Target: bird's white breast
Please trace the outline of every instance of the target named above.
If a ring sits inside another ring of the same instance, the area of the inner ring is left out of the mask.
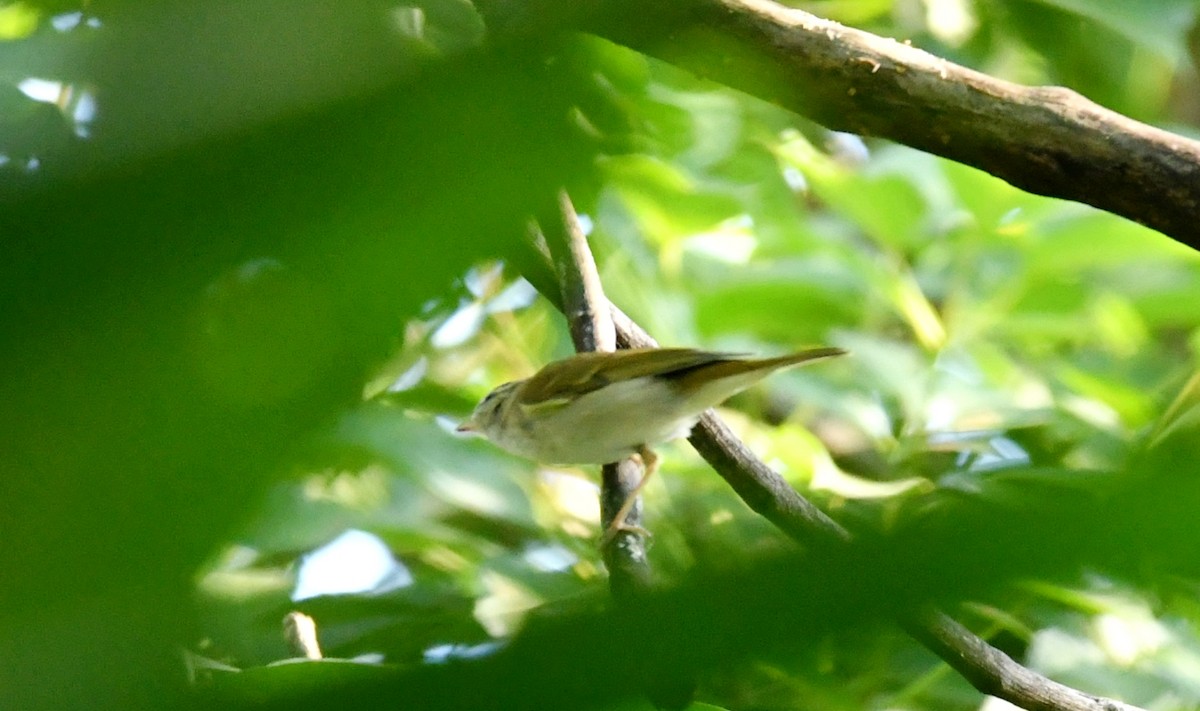
[[[533,420],[527,431],[521,433],[511,432],[502,445],[517,453],[548,463],[605,463],[619,460],[633,453],[639,445],[653,446],[687,434],[699,418],[668,384],[656,378],[644,377],[607,385],[551,412],[532,413]]]

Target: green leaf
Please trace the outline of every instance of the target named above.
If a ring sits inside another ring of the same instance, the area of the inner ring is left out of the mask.
[[[313,660],[297,659],[243,670],[239,673],[218,674],[213,676],[211,692],[230,702],[240,704],[258,704],[274,701],[286,697],[302,698],[304,694],[369,682],[377,682],[388,679],[394,672],[394,667],[382,665],[358,663],[350,660],[334,659]]]
[[[1048,6],[1056,8],[1090,20],[1126,38],[1146,50],[1159,54],[1173,63],[1178,63],[1186,58],[1183,42],[1183,31],[1196,16],[1196,3],[1192,0],[1143,0],[1133,3],[1122,0],[1033,0]]]

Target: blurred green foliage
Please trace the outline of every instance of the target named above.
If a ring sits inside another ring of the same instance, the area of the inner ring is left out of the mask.
[[[248,704],[402,669],[486,656],[530,625],[605,607],[594,471],[544,468],[452,434],[454,422],[496,383],[525,376],[572,348],[561,318],[520,275],[538,261],[519,235],[558,185],[568,185],[587,222],[609,297],[662,342],[767,354],[822,342],[850,349],[850,358],[775,377],[723,412],[755,451],[853,532],[889,534],[968,503],[1024,513],[1055,497],[1097,497],[1168,433],[1196,429],[1200,256],[1156,233],[1088,208],[1027,195],[983,173],[903,148],[839,134],[592,37],[486,50],[485,22],[466,0],[256,6],[257,11],[97,0],[84,6],[18,2],[1,15],[3,198],[4,428],[12,438],[0,493],[9,502],[6,599],[0,645],[0,677],[29,708],[157,708],[188,671],[193,685]],[[1133,117],[1194,133],[1200,125],[1196,70],[1185,41],[1197,23],[1195,2],[826,0],[795,5],[925,47],[954,60],[1018,81],[1065,84]],[[998,590],[954,613],[1015,658],[1066,683],[1156,709],[1193,707],[1200,698],[1196,582],[1151,553],[1137,578],[1081,560],[1054,575]],[[700,680],[698,708],[977,708],[981,699],[962,678],[898,631],[848,630],[813,643],[805,655],[740,659]],[[653,567],[665,586],[701,567],[732,567],[790,547],[681,443],[664,447],[664,475],[646,491]],[[348,568],[309,580],[326,593],[294,600],[321,549],[350,529],[368,533],[388,552],[381,563],[334,550]],[[294,608],[314,616],[327,660],[291,663],[280,620]],[[71,656],[86,660],[54,686],[28,681]],[[59,82],[56,97],[30,97],[20,83],[31,76]],[[120,674],[99,662],[112,644],[131,651]],[[232,61],[196,64],[219,50]]]

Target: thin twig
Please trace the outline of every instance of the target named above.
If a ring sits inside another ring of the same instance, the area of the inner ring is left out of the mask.
[[[541,222],[547,236],[546,242],[553,259],[561,298],[560,306],[566,316],[577,351],[613,351],[616,347],[616,337],[609,307],[586,236],[568,194],[560,190],[554,216],[545,216]],[[643,525],[640,499],[624,517],[629,528],[618,531],[613,539],[602,551],[608,568],[614,597],[623,600],[650,586],[650,573],[643,536],[636,531]],[[626,459],[621,462],[603,465],[601,484],[601,530],[608,529],[618,511],[640,482],[643,474],[641,465],[634,459]]]
[[[993,647],[947,615],[936,611],[930,611],[904,621],[903,625],[907,632],[944,660],[981,692],[1009,701],[1031,711],[1141,711],[1137,707],[1107,698],[1090,695],[1047,678],[1023,666],[1001,651]]]
[[[1090,695],[1053,681],[1021,665],[942,612],[931,610],[908,616],[900,622],[906,631],[966,678],[978,691],[1000,698],[1030,711],[1133,711],[1138,708],[1115,700]],[[850,534],[795,490],[776,472],[760,460],[731,432],[718,415],[709,410],[689,437],[689,442],[754,511],[768,519],[795,540],[810,545],[844,544],[850,540]],[[657,347],[657,341],[613,304],[613,319],[619,343],[624,347]]]
[[[1053,681],[1019,664],[940,611],[926,610],[911,614],[900,622],[906,631],[962,675],[981,693],[992,695],[1031,711],[1137,711],[1137,707],[1113,700],[1089,695]],[[776,472],[760,460],[730,432],[719,416],[709,411],[690,435],[689,441],[726,481],[752,510],[768,519],[794,540],[812,546],[845,545],[851,538],[849,532],[801,495]],[[618,345],[623,348],[658,347],[657,341],[637,323],[614,304],[609,303]],[[534,268],[526,277],[561,310],[561,296],[544,277],[545,269]]]
[[[323,658],[323,654],[319,645],[315,620],[307,614],[297,611],[290,611],[283,619],[283,632],[285,640],[297,656],[312,660],[318,660]]]
[[[705,413],[689,437],[689,441],[702,457],[723,477],[750,508],[770,521],[799,543],[847,543],[851,537],[848,531],[795,490],[785,479],[758,458],[729,428],[712,409]],[[628,348],[645,348],[658,347],[657,341],[613,304],[612,317],[619,344]]]

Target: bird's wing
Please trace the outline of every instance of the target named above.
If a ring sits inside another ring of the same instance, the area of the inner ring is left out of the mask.
[[[711,363],[741,358],[736,354],[682,348],[638,349],[623,350],[612,353],[583,353],[549,364],[529,379],[522,387],[521,400],[524,405],[538,407],[564,404],[611,383],[654,375],[667,376]]]

